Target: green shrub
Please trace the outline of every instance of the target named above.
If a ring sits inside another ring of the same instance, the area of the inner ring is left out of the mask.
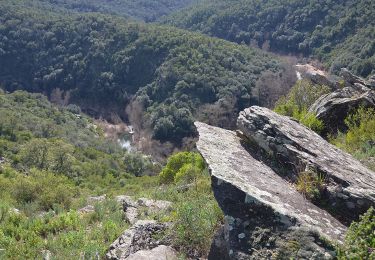
[[[176,180],[177,181],[181,180],[186,177],[188,179],[187,175],[195,174],[198,172],[202,172],[205,168],[205,163],[201,155],[197,153],[191,152],[181,152],[173,155],[169,158],[167,164],[163,169],[160,174],[160,183],[172,183]],[[176,178],[177,174],[179,176]]]
[[[324,130],[324,125],[322,121],[316,118],[314,114],[308,112],[309,107],[321,96],[329,92],[330,90],[327,86],[315,85],[308,81],[303,80],[297,82],[295,86],[291,89],[287,97],[282,97],[277,103],[273,110],[279,114],[287,116],[292,117],[297,120],[302,124],[308,127],[319,134]]]
[[[333,144],[346,151],[352,154],[357,158],[363,161],[368,166],[373,169],[375,169],[375,164],[369,159],[375,156],[375,109],[371,108],[359,108],[358,110],[351,114],[346,118],[345,122],[348,127],[348,131],[345,133],[339,133],[337,136],[330,140]]]
[[[211,245],[208,241],[211,241],[222,218],[222,213],[213,197],[202,196],[201,198],[189,199],[177,205],[176,216],[175,220],[176,222],[174,230],[176,238],[175,242],[177,246],[183,248],[183,251],[190,252],[196,252],[200,254],[208,252]]]
[[[375,212],[374,208],[370,208],[363,216],[361,216],[359,222],[353,222],[350,227],[347,233],[344,245],[339,251],[338,255],[340,259],[375,259]]]
[[[300,122],[301,123],[309,128],[319,134],[321,134],[324,129],[324,123],[315,116],[314,114],[310,113],[305,113],[303,116],[302,114],[299,120]]]
[[[308,171],[303,172],[299,173],[296,184],[296,189],[305,196],[309,199],[313,200],[318,199],[319,199],[321,192],[324,187],[325,183],[325,178],[320,174],[314,172]]]

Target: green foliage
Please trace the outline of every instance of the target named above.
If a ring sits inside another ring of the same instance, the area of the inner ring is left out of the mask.
[[[308,127],[318,133],[321,133],[324,129],[324,125],[322,121],[316,118],[314,114],[308,112],[308,108],[320,97],[325,94],[329,93],[329,88],[325,86],[315,85],[308,81],[302,80],[304,81],[298,81],[294,87],[290,91],[287,97],[282,97],[277,103],[274,110],[279,114],[289,116],[294,118],[304,125]]]
[[[56,107],[40,94],[30,94],[23,91],[17,91],[10,94],[0,92],[0,155],[2,159],[0,166],[0,240],[1,258],[10,259],[42,259],[42,250],[49,250],[53,258],[66,259],[74,259],[83,254],[88,258],[93,258],[97,255],[103,256],[110,243],[125,229],[126,225],[122,218],[122,213],[116,202],[108,201],[100,205],[95,205],[95,212],[90,215],[79,215],[76,210],[83,206],[82,202],[90,195],[112,193],[116,190],[121,190],[121,180],[126,183],[133,177],[144,170],[148,175],[160,171],[150,159],[138,154],[129,155],[117,145],[103,138],[99,130],[87,116],[74,114],[80,109],[69,107]]]
[[[52,258],[67,259],[74,259],[84,254],[86,258],[102,257],[110,244],[125,230],[127,226],[118,203],[110,199],[94,205],[94,213],[78,214],[77,209],[84,207],[87,196],[106,193],[108,197],[117,194],[168,200],[174,203],[175,211],[169,214],[151,216],[161,221],[171,221],[176,224],[171,235],[174,244],[187,254],[192,251],[204,257],[208,252],[208,243],[223,217],[212,192],[210,178],[202,158],[198,153],[186,152],[173,155],[168,161],[167,165],[162,171],[169,181],[160,189],[160,176],[144,176],[160,171],[159,166],[148,157],[138,153],[127,153],[101,136],[89,118],[82,114],[78,117],[67,108],[53,106],[41,95],[18,91],[11,94],[0,93],[0,123],[0,155],[6,159],[0,166],[0,245],[2,257],[14,259],[38,259],[43,257],[42,250],[50,250]],[[196,236],[188,239],[185,234],[196,234]],[[181,192],[180,185],[187,186]]]
[[[324,61],[333,72],[337,72],[341,67],[348,67],[357,74],[366,77],[375,71],[374,61],[375,57],[375,23],[373,18],[375,14],[375,2],[370,0],[361,0],[357,1],[349,0],[324,1],[316,0],[309,1],[291,0],[270,0],[266,1],[252,0],[205,0],[200,3],[192,6],[163,19],[164,23],[174,25],[181,28],[188,29],[236,42],[260,47],[278,52],[311,55]]]
[[[156,163],[153,162],[151,158],[143,155],[139,153],[127,153],[124,158],[125,165],[126,171],[138,177],[140,176],[149,175],[154,175],[154,173],[160,171],[160,165]]]
[[[114,209],[112,201],[108,201],[101,205],[104,216],[102,218],[105,220],[98,222],[93,222],[91,216],[81,216],[75,211],[63,212],[57,215],[52,212],[46,214],[42,216],[27,217],[21,213],[15,213],[9,212],[6,218],[0,224],[0,247],[5,248],[4,257],[8,259],[39,259],[43,257],[43,250],[49,250],[52,256],[61,259],[69,259],[76,258],[83,254],[89,258],[98,255],[104,255],[108,245],[127,227],[122,218],[121,213],[117,207]]]
[[[0,76],[0,83],[9,91],[20,89],[45,93],[62,103],[74,103],[89,111],[116,112],[123,115],[124,108],[133,98],[141,104],[146,118],[141,123],[150,128],[154,137],[162,141],[181,142],[182,138],[194,134],[193,122],[199,112],[201,106],[234,99],[233,111],[237,112],[251,104],[251,92],[263,71],[278,72],[280,66],[276,58],[261,51],[198,34],[164,26],[131,22],[125,19],[109,15],[91,14],[59,13],[45,10],[41,11],[22,0],[16,2],[7,0],[0,3],[0,66],[3,70]],[[41,135],[54,135],[54,125],[45,125]]]
[[[322,133],[324,129],[324,125],[322,121],[316,118],[315,114],[309,113],[304,112],[300,114],[300,123],[301,123],[314,131],[318,133]]]
[[[340,148],[345,150],[357,157],[359,159],[366,161],[370,158],[375,156],[375,145],[374,147],[375,139],[375,109],[371,108],[365,108],[361,107],[356,111],[348,116],[345,121],[345,122],[349,130],[345,133],[339,133],[338,136],[332,139],[331,142]],[[368,166],[371,168],[375,169],[375,165],[372,165],[369,161]]]
[[[194,179],[197,174],[205,169],[205,164],[203,159],[201,155],[197,153],[191,152],[181,152],[170,156],[166,165],[163,169],[160,174],[160,183],[168,183],[179,182],[182,180],[190,180]]]
[[[305,196],[309,199],[314,200],[316,200],[320,198],[321,192],[323,190],[325,183],[325,179],[322,175],[315,172],[309,171],[305,171],[300,173],[299,172],[296,184],[296,189]]]
[[[177,206],[176,215],[176,227],[175,225],[176,237],[175,244],[180,247],[185,251],[209,252],[211,244],[206,242],[212,240],[219,223],[218,220],[222,219],[222,213],[216,204],[209,200],[204,196],[199,197],[201,198],[188,199]]]
[[[339,249],[338,258],[341,259],[375,259],[375,232],[374,234],[375,226],[375,212],[374,208],[370,208],[363,216],[361,216],[359,221],[351,224],[346,236],[345,242],[343,247]]]
[[[122,16],[131,16],[131,17],[149,22],[153,21],[164,15],[166,15],[176,10],[177,10],[185,7],[196,1],[194,0],[119,0],[104,1],[96,0],[92,0],[88,1],[82,0],[40,0],[35,2],[32,4],[40,8],[54,8],[60,11],[59,9],[73,10],[79,12],[97,12],[110,14],[114,14]]]

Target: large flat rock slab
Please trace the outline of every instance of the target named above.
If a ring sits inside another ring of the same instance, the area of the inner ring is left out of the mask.
[[[241,138],[238,137],[235,132],[207,125],[207,124],[196,122],[195,124],[199,133],[199,140],[197,144],[197,148],[207,162],[214,181],[213,186],[214,186],[215,196],[221,196],[226,197],[218,203],[226,213],[227,207],[231,207],[230,203],[225,203],[226,199],[230,198],[230,192],[237,193],[235,192],[244,193],[245,197],[236,196],[243,199],[242,203],[255,207],[262,206],[271,210],[276,217],[278,222],[287,226],[304,227],[308,229],[316,230],[321,235],[331,240],[339,242],[343,240],[346,229],[341,223],[325,211],[319,208],[307,200],[293,188],[293,186],[281,177],[265,164],[253,158],[241,144]],[[239,238],[246,236],[239,233]],[[226,189],[229,185],[232,189]],[[243,216],[245,222],[247,216]]]
[[[310,129],[287,117],[279,115],[269,109],[253,106],[241,112],[237,122],[239,128],[245,136],[251,139],[259,148],[264,150],[268,154],[276,161],[283,162],[286,169],[288,164],[295,167],[290,168],[289,173],[298,177],[298,168],[303,171],[306,167],[324,175],[325,177],[327,189],[331,203],[330,208],[335,208],[350,221],[356,219],[358,215],[366,212],[369,207],[375,205],[375,173],[364,166],[350,155],[332,145]]]

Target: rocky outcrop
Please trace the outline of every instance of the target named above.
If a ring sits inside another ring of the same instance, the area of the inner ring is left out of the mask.
[[[163,233],[170,227],[170,223],[159,223],[153,220],[140,220],[140,218],[144,219],[154,214],[161,214],[171,210],[172,208],[172,203],[167,201],[155,200],[143,198],[136,200],[129,196],[122,195],[114,198],[120,205],[121,203],[125,216],[125,220],[131,224],[132,226],[121,235],[110,247],[106,255],[106,259],[154,259],[158,260],[171,259],[176,259],[176,252],[170,247],[165,245],[170,245],[169,237]],[[160,236],[160,239],[155,238]],[[154,256],[151,258],[147,257]]]
[[[360,107],[375,107],[375,81],[371,79],[367,81],[350,73],[347,69],[342,69],[341,74],[343,79],[342,86],[344,88],[337,88],[334,92],[322,96],[310,107],[309,112],[316,114],[317,118],[323,121],[329,133],[336,134],[337,130],[343,131],[346,130],[346,126],[344,122],[345,118]]]
[[[156,214],[162,212],[170,211],[172,208],[172,203],[167,201],[147,199],[148,198],[141,198],[137,200],[133,200],[130,196],[121,195],[116,197],[115,200],[122,205],[125,215],[126,220],[131,224],[134,224],[138,219],[141,213],[147,216],[147,215]]]
[[[369,78],[369,80],[366,80],[351,73],[348,69],[344,68],[342,68],[340,72],[340,76],[346,81],[344,82],[353,85],[361,85],[366,87],[371,88],[375,87],[374,84],[375,75]]]
[[[150,250],[141,250],[131,255],[126,259],[131,260],[151,260],[149,259],[156,260],[178,260],[177,253],[172,247],[162,245]]]
[[[312,83],[320,85],[324,85],[329,87],[332,89],[336,89],[337,85],[335,80],[331,78],[329,78],[327,73],[309,64],[297,64],[296,67],[295,65],[298,79],[307,79],[311,81]]]
[[[273,257],[284,259],[294,258],[299,259],[334,259],[334,249],[321,238],[326,238],[334,243],[339,243],[343,241],[348,224],[371,206],[375,206],[375,173],[365,167],[350,155],[334,147],[314,132],[288,117],[281,116],[268,109],[254,106],[240,113],[237,123],[239,131],[235,132],[207,125],[199,122],[195,123],[199,133],[198,149],[208,164],[212,177],[212,185],[215,196],[225,215],[225,224],[217,233],[212,245],[209,259],[269,259]],[[303,172],[320,178],[321,184],[319,199],[310,201],[301,193],[297,191],[297,185]]]
[[[160,240],[155,238],[168,228],[168,224],[163,223],[158,223],[152,220],[139,220],[129,229],[124,232],[110,247],[106,255],[107,259],[117,260],[130,259],[142,259],[140,255],[150,254],[150,252],[145,252],[154,249],[167,242]],[[168,252],[168,254],[171,254],[172,250],[168,250],[165,248],[160,248],[152,252]],[[143,251],[138,254],[135,254],[140,251]],[[160,249],[165,249],[163,251]],[[135,258],[138,256],[140,258]]]
[[[301,172],[309,170],[323,176],[325,189],[321,199],[327,206],[330,211],[340,217],[340,220],[344,222],[350,222],[360,214],[364,213],[369,207],[375,205],[375,173],[365,167],[351,156],[330,144],[317,134],[311,130],[295,121],[287,117],[279,115],[268,109],[254,106],[241,112],[238,121],[238,127],[243,133],[247,137],[266,153],[272,162],[276,162],[273,167],[277,170],[278,174],[283,177],[295,182]]]
[[[345,226],[325,211],[309,202],[284,179],[264,163],[254,158],[241,144],[242,140],[235,132],[207,125],[203,123],[195,122],[200,136],[197,144],[197,148],[205,159],[212,175],[212,184],[215,196],[220,206],[226,215],[222,235],[224,242],[220,242],[220,236],[216,240],[215,244],[221,244],[221,249],[225,245],[227,255],[222,255],[222,259],[257,259],[268,258],[284,253],[280,244],[286,244],[291,241],[300,241],[300,236],[308,238],[309,243],[302,243],[298,242],[304,254],[316,259],[331,258],[333,255],[329,248],[325,246],[320,237],[322,236],[335,241],[342,241],[346,230]],[[212,251],[209,255],[216,255]]]

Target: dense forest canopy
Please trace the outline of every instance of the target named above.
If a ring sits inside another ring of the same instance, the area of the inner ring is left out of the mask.
[[[57,11],[92,12],[95,12],[130,17],[134,19],[141,20],[148,22],[154,21],[165,15],[167,15],[173,12],[188,6],[199,1],[200,0],[105,0],[107,1],[99,0],[31,0],[26,1],[28,5],[42,9],[51,9]]]
[[[0,68],[0,81],[6,89],[12,91],[19,89],[44,93],[49,96],[62,92],[61,98],[80,105],[86,110],[90,109],[96,112],[108,111],[123,112],[130,100],[135,99],[141,104],[147,113],[154,135],[157,139],[176,141],[192,134],[193,117],[204,104],[224,106],[229,103],[232,111],[236,111],[250,105],[252,101],[251,90],[255,87],[257,79],[266,71],[275,72],[279,70],[279,62],[272,56],[258,50],[193,33],[164,26],[142,24],[107,15],[91,14],[81,14],[65,16],[52,12],[44,12],[8,1],[0,2]]]
[[[371,0],[331,0],[327,1],[315,0],[237,0],[206,0],[199,4],[190,7],[165,18],[163,22],[182,28],[200,32],[239,43],[243,43],[260,47],[281,53],[301,54],[321,59],[333,72],[337,72],[341,67],[347,67],[356,73],[366,77],[375,71],[375,2]]]

